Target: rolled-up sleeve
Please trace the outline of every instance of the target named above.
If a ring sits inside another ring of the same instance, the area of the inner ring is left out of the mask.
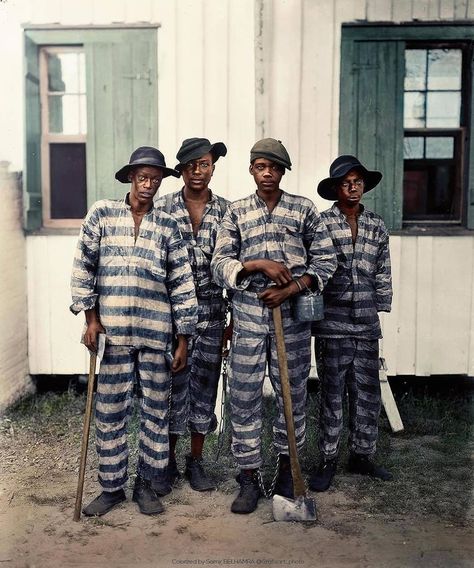
[[[98,295],[96,291],[96,284],[97,268],[99,256],[101,234],[99,209],[95,206],[93,206],[86,217],[82,225],[73,262],[71,281],[71,288],[72,302],[70,309],[72,313],[77,314],[82,311],[94,308],[96,304]]]
[[[175,332],[184,335],[193,335],[195,331],[198,319],[198,306],[192,272],[186,247],[183,242],[177,224],[168,242],[167,266],[168,277],[167,280],[167,286],[171,307]]]

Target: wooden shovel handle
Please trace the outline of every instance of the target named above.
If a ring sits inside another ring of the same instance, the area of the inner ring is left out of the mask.
[[[73,519],[75,521],[79,521],[81,514],[81,510],[83,491],[88,446],[93,400],[93,396],[95,377],[97,354],[91,352],[90,359],[88,382],[86,407],[85,411],[83,429],[81,453],[80,462],[78,484],[77,489],[75,507]]]
[[[297,497],[306,495],[306,487],[301,472],[298,456],[296,442],[294,422],[288,368],[281,313],[281,307],[273,308],[273,317],[275,332],[282,395],[283,401],[290,461],[291,471],[293,479],[294,496]]]

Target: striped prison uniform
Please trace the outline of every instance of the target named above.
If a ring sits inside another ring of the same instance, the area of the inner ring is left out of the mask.
[[[199,308],[196,335],[188,340],[188,365],[185,370],[172,376],[172,399],[170,419],[170,434],[184,435],[188,427],[191,432],[207,434],[217,428],[217,420],[214,413],[221,367],[223,330],[225,326],[226,306],[222,288],[212,281],[210,265],[218,228],[228,204],[227,200],[214,194],[209,190],[210,198],[206,205],[198,232],[194,235],[191,220],[184,200],[183,190],[168,194],[158,200],[155,205],[162,208],[177,221],[184,242],[187,248],[196,290]]]
[[[154,207],[144,216],[135,242],[134,222],[127,196],[124,200],[102,200],[93,205],[82,225],[73,265],[71,286],[73,302],[70,309],[75,313],[95,307],[106,332],[106,346],[99,374],[96,401],[96,441],[99,460],[99,480],[104,491],[114,491],[125,486],[127,479],[128,446],[126,428],[131,411],[134,379],[138,379],[141,393],[141,413],[138,473],[148,480],[163,478],[168,460],[168,401],[171,376],[165,364],[165,352],[171,348],[173,325],[177,334],[189,335],[194,332],[197,319],[197,303],[186,250],[183,245],[177,224],[170,216]]]
[[[320,451],[327,459],[337,456],[343,424],[343,402],[346,385],[349,397],[349,450],[355,453],[369,455],[375,454],[381,401],[379,374],[379,353],[378,340],[382,337],[378,312],[391,310],[392,291],[388,232],[383,221],[379,216],[361,207],[361,212],[358,218],[358,235],[353,245],[351,229],[344,215],[335,203],[329,210],[323,212],[322,216],[335,246],[338,262],[338,269],[324,290],[325,319],[313,324],[313,332],[316,337],[316,346],[318,373],[321,377],[322,393],[320,420]]]
[[[271,213],[262,199],[255,193],[230,205],[220,227],[211,266],[217,283],[234,291],[232,303],[233,307],[234,329],[231,350],[230,388],[231,418],[233,431],[232,450],[240,469],[252,469],[261,467],[262,389],[267,363],[269,377],[276,395],[277,413],[273,426],[274,444],[278,453],[288,453],[286,429],[284,416],[273,322],[271,312],[257,295],[274,283],[260,271],[238,281],[238,275],[246,261],[264,258],[284,263],[295,278],[308,274],[312,276],[316,287],[321,290],[336,268],[335,254],[327,231],[314,204],[309,199],[283,192],[279,202]],[[298,447],[304,443],[306,423],[305,408],[310,361],[310,324],[293,320],[289,302],[284,302],[281,306],[296,435]]]

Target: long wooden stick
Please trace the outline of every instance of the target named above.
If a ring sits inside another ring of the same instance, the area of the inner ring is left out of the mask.
[[[90,360],[89,373],[88,380],[87,397],[83,428],[82,442],[80,462],[78,483],[73,521],[80,521],[84,481],[88,447],[91,417],[92,413],[94,385],[95,379],[95,374],[97,355],[96,353],[90,353]]]
[[[298,458],[292,404],[285,343],[283,329],[281,311],[280,307],[273,308],[273,317],[275,332],[280,378],[286,425],[291,471],[293,479],[294,497],[298,497],[306,495],[306,487],[302,475]]]

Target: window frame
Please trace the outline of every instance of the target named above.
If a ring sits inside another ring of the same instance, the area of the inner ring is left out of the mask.
[[[400,46],[398,58],[409,47],[416,45],[431,44],[437,47],[463,45],[467,46],[468,56],[474,51],[474,26],[465,23],[429,22],[424,23],[380,24],[363,22],[342,24],[341,51],[339,153],[354,153],[358,151],[356,126],[349,124],[359,96],[357,90],[358,80],[355,59],[358,42],[392,43]],[[403,171],[403,100],[404,60],[398,63],[396,80],[398,87],[397,101],[393,104],[391,120],[398,124],[398,133],[401,125],[402,139],[394,138],[393,146],[389,149],[393,170],[398,173],[393,180],[383,180],[382,189],[383,194],[378,196],[374,210],[388,220],[389,229],[400,233],[418,231],[423,234],[444,224],[447,230],[460,231],[474,229],[474,144],[472,140],[474,133],[474,63],[471,56],[469,69],[463,64],[462,90],[467,102],[461,112],[469,111],[464,121],[465,135],[463,142],[464,151],[462,169],[462,198],[464,206],[460,223],[455,227],[445,222],[419,222],[415,227],[412,223],[404,224],[402,205],[393,210],[392,203],[403,204],[403,180],[398,179]],[[469,74],[467,82],[465,73]]]
[[[87,134],[75,134],[49,133],[49,127],[48,76],[47,53],[81,53],[85,55],[85,51],[83,45],[46,45],[39,48],[39,84],[41,111],[41,179],[43,228],[80,228],[83,218],[63,218],[59,219],[51,217],[51,189],[50,148],[51,144],[83,143],[87,149]],[[87,199],[87,160],[86,162],[86,201]],[[86,109],[87,107],[87,79],[86,81]]]

